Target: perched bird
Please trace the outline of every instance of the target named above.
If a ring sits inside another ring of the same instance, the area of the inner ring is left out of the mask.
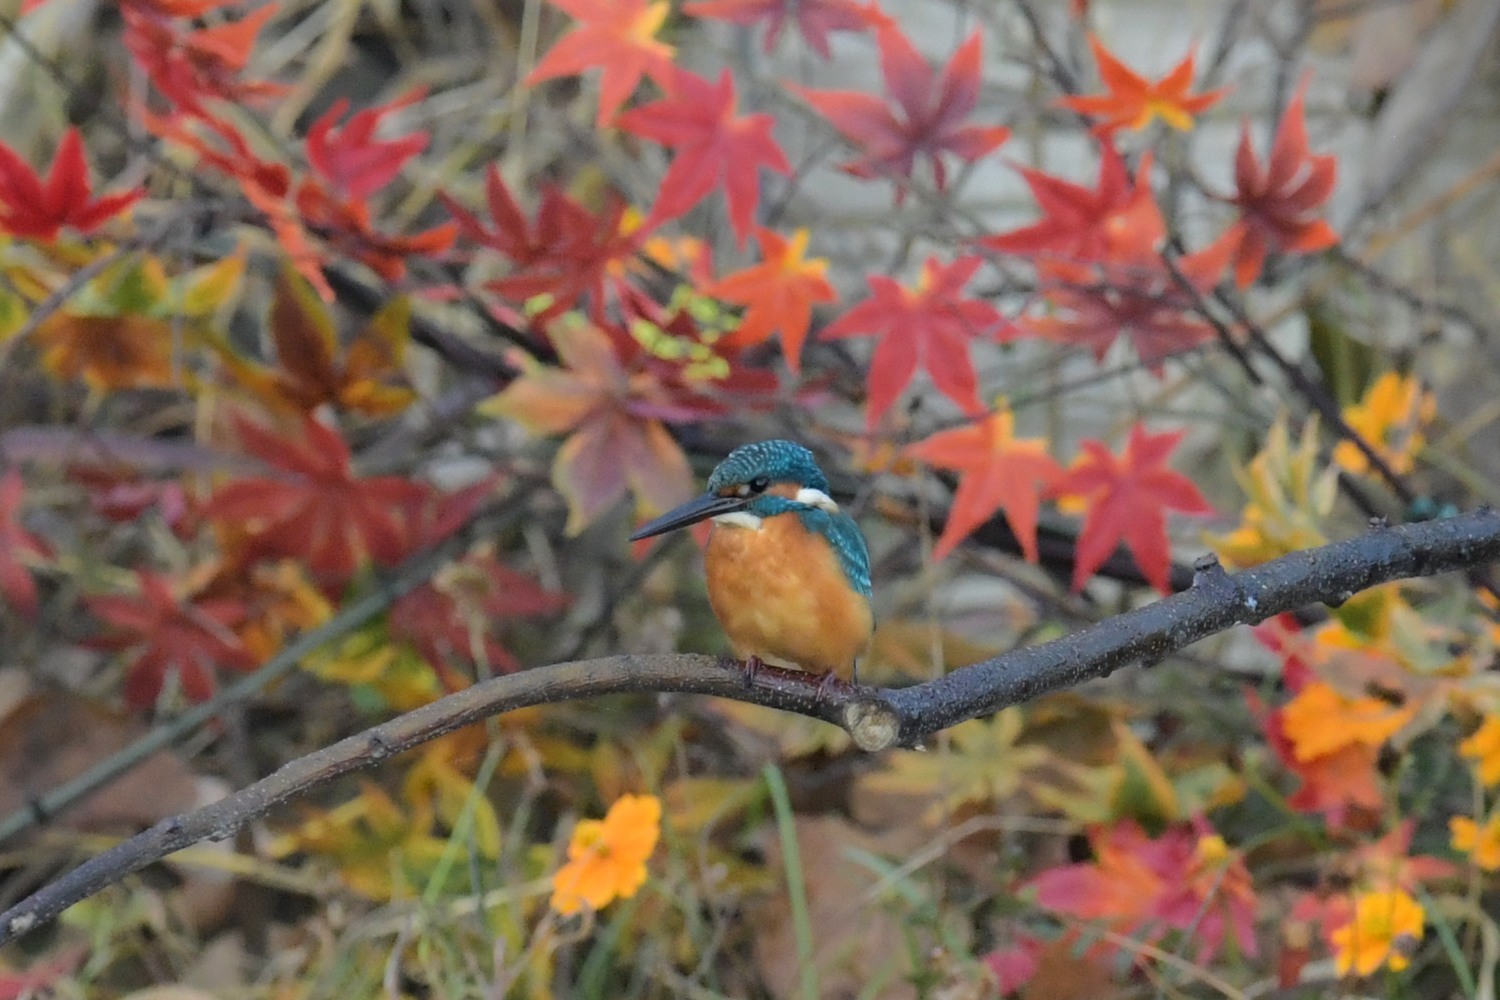
[[[734,649],[752,673],[765,660],[853,681],[856,657],[868,646],[873,627],[869,559],[866,543],[856,523],[830,498],[828,482],[809,449],[790,441],[772,440],[743,445],[732,452],[712,471],[704,494],[645,524],[630,537],[633,542],[712,518],[713,524],[705,556],[709,600]]]

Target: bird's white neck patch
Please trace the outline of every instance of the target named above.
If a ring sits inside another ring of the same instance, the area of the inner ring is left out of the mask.
[[[805,487],[800,489],[794,498],[795,502],[809,506],[816,507],[832,513],[838,512],[839,508],[836,502],[823,491]]]
[[[714,516],[712,520],[717,524],[759,531],[763,524],[762,518],[748,511],[740,510]]]

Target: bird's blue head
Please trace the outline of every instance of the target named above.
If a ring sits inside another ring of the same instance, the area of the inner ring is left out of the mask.
[[[762,480],[766,486],[778,483],[792,483],[798,486],[827,493],[829,484],[810,450],[803,446],[787,440],[770,440],[744,445],[734,450],[714,469],[707,482],[708,492],[719,493],[743,485],[753,485]]]
[[[791,441],[770,440],[745,445],[735,449],[712,472],[703,495],[645,524],[630,537],[632,541],[660,534],[710,518],[740,512],[765,516],[811,505],[834,506],[828,498],[828,481],[808,449]],[[768,490],[781,483],[796,486],[800,498],[769,494]]]

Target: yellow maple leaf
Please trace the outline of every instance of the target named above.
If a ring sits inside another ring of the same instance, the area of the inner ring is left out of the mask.
[[[1431,394],[1423,390],[1416,378],[1387,371],[1371,386],[1360,402],[1346,409],[1344,415],[1345,422],[1365,440],[1397,475],[1412,472],[1415,456],[1425,444],[1424,426],[1435,416],[1435,400]],[[1369,459],[1352,441],[1343,441],[1335,448],[1333,459],[1340,467],[1354,474],[1363,474],[1369,471]]]
[[[1321,526],[1333,507],[1337,491],[1337,472],[1331,467],[1323,467],[1318,458],[1318,433],[1316,420],[1308,421],[1294,447],[1284,416],[1271,427],[1262,450],[1235,476],[1248,497],[1238,527],[1228,535],[1208,536],[1207,541],[1225,563],[1235,567],[1248,567],[1293,552],[1325,544],[1328,539]]]

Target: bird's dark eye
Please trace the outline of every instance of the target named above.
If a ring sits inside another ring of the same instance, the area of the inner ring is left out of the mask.
[[[770,487],[770,481],[768,477],[760,476],[751,480],[748,485],[753,493],[763,493]]]

